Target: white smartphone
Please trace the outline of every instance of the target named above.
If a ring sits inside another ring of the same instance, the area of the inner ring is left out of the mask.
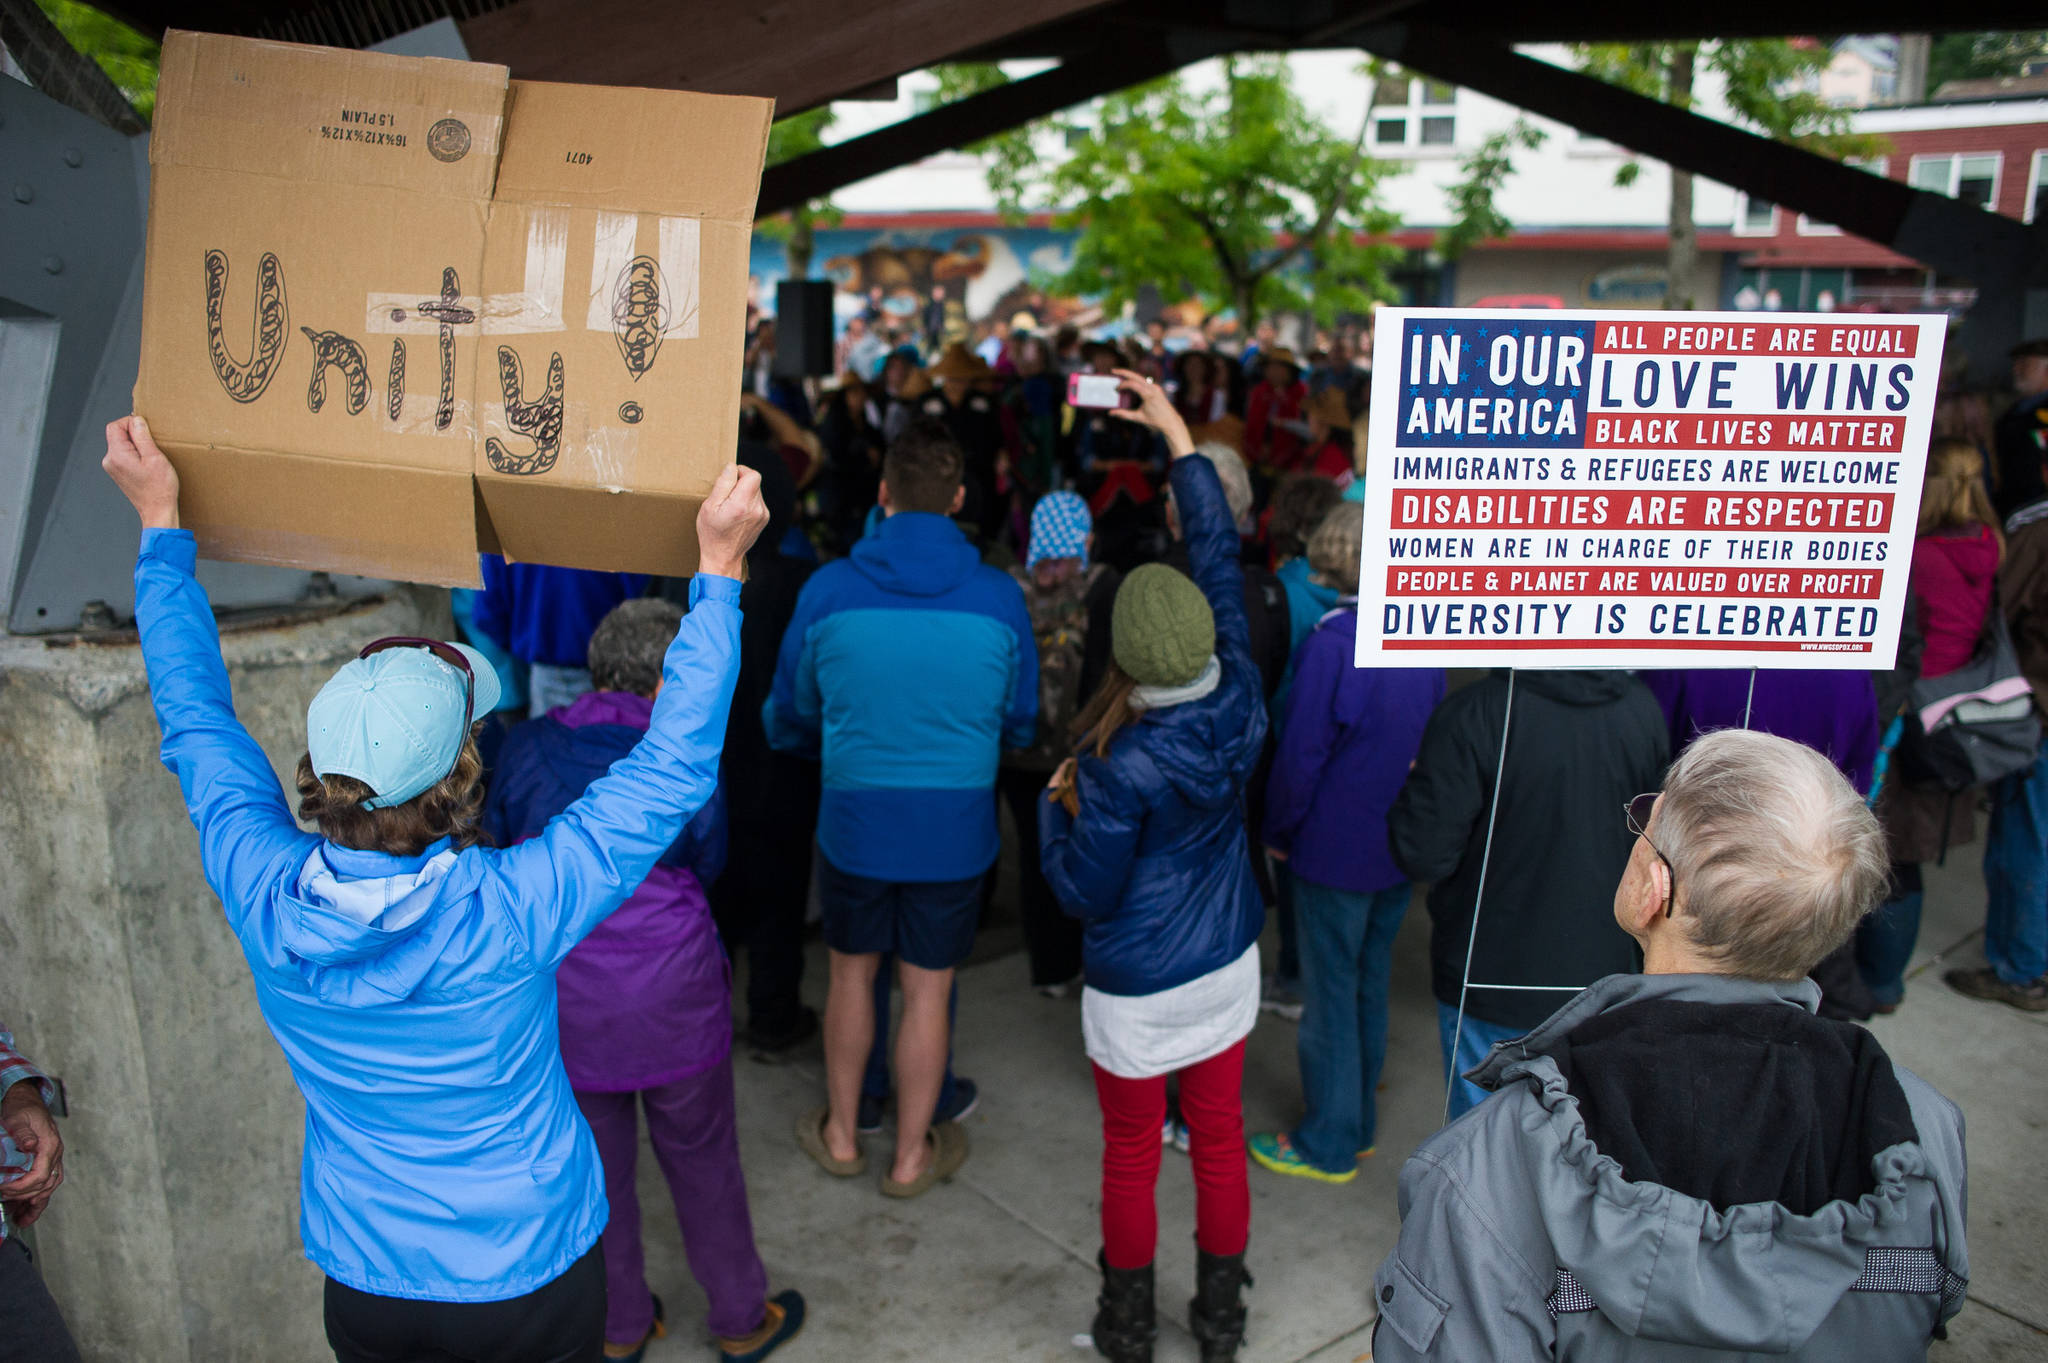
[[[1123,406],[1123,395],[1118,378],[1112,375],[1099,375],[1087,373],[1075,373],[1070,376],[1067,397],[1068,404],[1075,407],[1106,409]]]

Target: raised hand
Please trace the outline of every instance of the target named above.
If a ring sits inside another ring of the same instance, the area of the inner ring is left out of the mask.
[[[145,420],[138,415],[119,419],[106,426],[107,448],[101,465],[137,511],[144,529],[179,527],[178,505],[179,487],[178,474],[151,437]]]
[[[696,516],[700,555],[698,572],[735,578],[741,578],[745,556],[768,522],[768,512],[761,495],[759,473],[737,464],[725,466]]]
[[[1113,417],[1147,426],[1160,432],[1167,442],[1172,456],[1177,458],[1192,452],[1194,447],[1188,428],[1161,385],[1135,371],[1118,369],[1111,371],[1118,377],[1120,390],[1132,394],[1140,401],[1136,409],[1113,409],[1108,414]]]

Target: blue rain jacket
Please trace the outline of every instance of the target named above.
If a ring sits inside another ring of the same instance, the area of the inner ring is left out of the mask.
[[[215,623],[193,571],[196,543],[187,531],[147,531],[136,568],[137,621],[167,765],[177,777],[200,837],[203,868],[251,967],[259,1007],[285,1054],[305,1102],[300,1228],[307,1256],[334,1280],[368,1293],[435,1301],[496,1301],[525,1294],[556,1278],[595,1243],[609,1215],[595,1145],[575,1103],[558,1050],[554,970],[571,948],[638,886],[716,788],[720,747],[737,670],[740,582],[701,575],[692,580],[692,608],[666,657],[663,688],[646,738],[538,836],[509,849],[452,849],[445,841],[410,859],[342,848],[298,829],[269,759],[236,719]]]
[[[1021,588],[1007,573],[981,563],[976,550],[949,517],[899,511],[858,542],[847,557],[822,566],[805,584],[783,639],[772,690],[762,710],[765,734],[776,749],[822,759],[817,846],[834,868],[872,879],[899,882],[953,881],[980,875],[995,861],[999,845],[994,789],[1001,749],[1027,747],[1035,740],[1038,702],[1037,650]]]
[[[1110,994],[1144,995],[1175,987],[1234,962],[1257,940],[1265,913],[1249,858],[1242,802],[1244,787],[1259,759],[1267,727],[1260,672],[1251,654],[1238,538],[1213,465],[1199,456],[1175,459],[1170,475],[1195,581],[1214,612],[1221,679],[1216,691],[1199,699],[1145,712],[1114,736],[1106,758],[1085,750],[1076,768],[1081,813],[1071,818],[1057,801],[1040,804],[1042,868],[1064,909],[1084,921],[1084,969],[1087,985]]]

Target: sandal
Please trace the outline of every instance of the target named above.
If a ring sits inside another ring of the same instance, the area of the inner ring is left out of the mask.
[[[912,1180],[900,1183],[885,1175],[881,1183],[881,1193],[888,1197],[902,1199],[914,1198],[929,1190],[936,1183],[950,1181],[964,1164],[969,1152],[968,1134],[957,1123],[946,1122],[931,1127],[925,1137],[933,1155],[924,1172]]]
[[[831,1111],[828,1105],[808,1111],[798,1119],[795,1131],[798,1144],[824,1171],[836,1177],[845,1178],[859,1176],[865,1172],[867,1165],[865,1152],[859,1152],[851,1159],[837,1159],[831,1153],[822,1133]]]

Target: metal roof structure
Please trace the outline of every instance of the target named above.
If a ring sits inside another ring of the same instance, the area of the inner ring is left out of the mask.
[[[2019,28],[2039,23],[2039,0],[1955,0],[1934,16],[1922,0],[1723,0],[1712,6],[1529,5],[1523,0],[1069,0],[1009,0],[995,5],[943,0],[500,0],[101,0],[101,6],[149,33],[180,28],[361,48],[452,19],[473,59],[504,64],[515,78],[692,89],[773,97],[784,114],[890,87],[898,76],[942,62],[1038,58],[1056,63],[1044,71],[772,167],[763,178],[758,210],[764,215],[1208,58],[1241,52],[1358,48],[1833,224],[1977,288],[1962,340],[1979,378],[1997,377],[2009,345],[2048,330],[2048,220],[2031,225],[1841,164],[1523,55],[1517,44]],[[0,0],[0,37],[43,94],[0,79],[0,138],[23,167],[13,251],[0,251],[0,298],[28,311],[0,314],[0,336],[36,363],[52,366],[53,383],[0,384],[0,417],[41,428],[41,455],[20,467],[0,463],[0,492],[25,503],[27,515],[0,519],[0,604],[13,631],[66,630],[118,611],[126,590],[123,556],[104,553],[97,530],[126,514],[95,467],[95,422],[125,409],[132,360],[100,365],[99,355],[134,354],[144,166],[138,122],[98,69],[69,50],[32,0]],[[307,578],[235,565],[207,565],[215,600],[230,604],[289,600]]]

